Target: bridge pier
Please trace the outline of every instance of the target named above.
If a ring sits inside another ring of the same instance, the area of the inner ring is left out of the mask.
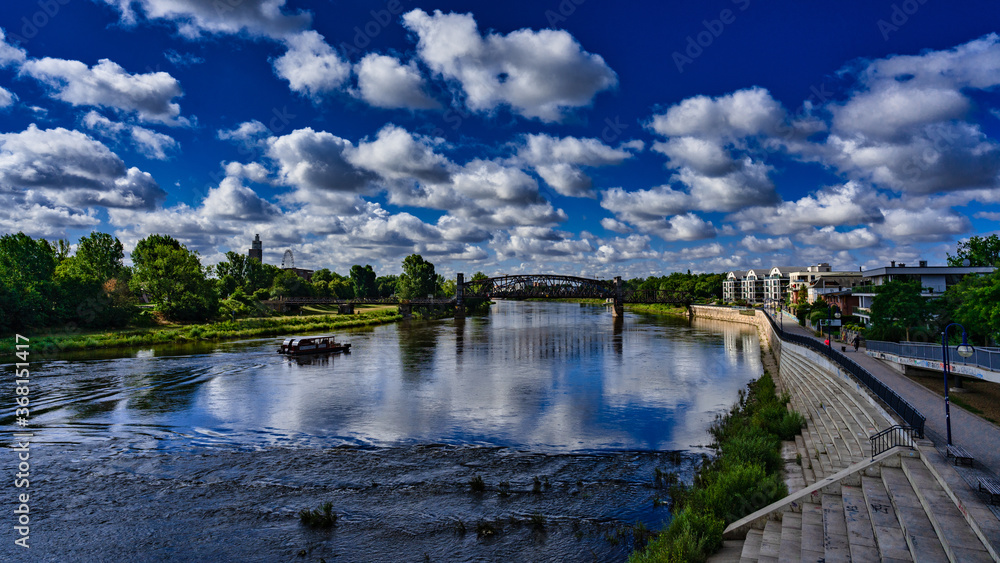
[[[455,318],[465,318],[466,314],[464,302],[464,273],[457,273],[455,304],[455,312],[454,314]]]
[[[338,305],[338,314],[344,314],[349,315],[354,314],[354,303],[343,303]]]
[[[616,276],[614,279],[615,287],[615,292],[612,311],[614,319],[623,317],[624,312],[623,303],[623,295],[622,280],[620,276]]]

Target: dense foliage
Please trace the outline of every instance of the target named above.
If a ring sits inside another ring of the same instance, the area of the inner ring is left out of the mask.
[[[631,280],[626,284],[634,284],[634,288],[640,290],[655,290],[688,296],[694,301],[702,302],[721,298],[725,274],[715,274],[711,273],[693,274],[689,270],[687,273],[675,272],[666,276],[658,277],[652,276],[645,279]]]
[[[893,280],[878,287],[876,295],[872,302],[870,315],[872,326],[868,333],[869,338],[879,340],[899,340],[902,335],[909,341],[911,327],[923,327],[931,317],[931,305],[927,298],[921,295],[922,290],[919,280]]]
[[[68,337],[84,328],[93,329],[151,325],[157,320],[190,322],[270,316],[275,313],[261,301],[285,297],[317,297],[338,299],[442,296],[455,294],[455,282],[435,273],[434,266],[415,253],[403,260],[403,275],[378,276],[371,265],[354,265],[347,276],[325,269],[316,270],[308,280],[291,271],[257,261],[242,253],[227,251],[224,260],[211,267],[203,267],[199,255],[169,235],[153,234],[138,241],[131,253],[133,267],[125,266],[123,243],[108,233],[93,232],[79,240],[74,254],[68,241],[51,242],[19,233],[0,236],[0,334],[7,335],[30,328],[51,327],[70,332]]]
[[[76,256],[69,256],[69,244],[62,240],[55,244],[20,233],[0,236],[0,333],[6,334],[32,327],[50,326],[109,327],[121,326],[130,321],[137,311],[135,298],[128,289],[129,270],[122,264],[123,250],[121,243],[109,235],[95,232],[80,239]]]
[[[163,235],[151,235],[139,241],[132,254],[133,272],[130,286],[134,291],[148,296],[159,312],[169,319],[188,321],[203,321],[215,316],[218,311],[219,300],[214,281],[208,279],[206,270],[201,264],[198,254],[169,236]]]
[[[1000,236],[994,234],[987,237],[972,236],[968,241],[958,243],[956,255],[948,254],[948,266],[963,266],[965,260],[969,259],[969,266],[977,267],[990,266],[1000,266]]]
[[[438,280],[433,264],[424,260],[419,254],[413,254],[406,257],[403,261],[403,272],[397,282],[397,294],[402,299],[416,299],[423,298],[429,295],[436,295]]]
[[[766,371],[758,380],[749,384],[747,393],[741,391],[739,400],[726,415],[718,418],[711,429],[718,455],[701,465],[690,488],[682,484],[671,487],[670,494],[674,504],[674,515],[669,526],[643,550],[633,554],[629,561],[634,563],[703,561],[721,546],[724,526],[788,495],[781,473],[780,441],[794,439],[804,424],[802,416],[786,409],[787,396],[777,397],[774,381]]]

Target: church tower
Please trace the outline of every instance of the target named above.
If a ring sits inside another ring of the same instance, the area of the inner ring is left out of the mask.
[[[259,234],[256,234],[251,247],[249,251],[249,256],[251,259],[255,259],[259,262],[262,262],[262,242],[259,237]]]

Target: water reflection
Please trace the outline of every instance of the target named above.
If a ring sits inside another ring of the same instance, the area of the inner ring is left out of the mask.
[[[49,361],[35,368],[44,400],[37,422],[52,430],[51,440],[80,441],[89,436],[160,436],[163,448],[219,443],[255,447],[277,444],[320,446],[416,442],[485,443],[558,451],[625,449],[676,450],[706,444],[709,423],[735,400],[738,390],[761,371],[756,333],[748,326],[630,314],[616,321],[606,308],[559,303],[499,302],[489,316],[383,326],[340,335],[353,346],[351,354],[288,359],[274,353],[277,339],[249,341],[175,353],[134,353],[129,357],[82,361]]]

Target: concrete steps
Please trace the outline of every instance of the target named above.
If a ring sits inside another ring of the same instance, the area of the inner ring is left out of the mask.
[[[785,381],[785,388],[789,389],[791,408],[805,415],[810,428],[803,433],[803,445],[814,462],[808,468],[813,471],[812,479],[803,471],[807,484],[820,479],[824,476],[870,457],[870,436],[893,424],[857,390],[856,385],[849,380],[828,374],[797,354],[783,354],[780,378]],[[823,459],[824,452],[829,458]],[[817,474],[817,464],[821,474]]]
[[[973,493],[955,488],[960,480],[946,461],[932,448],[920,446],[920,451],[897,449],[881,454],[872,462],[869,437],[894,424],[850,379],[826,372],[805,357],[786,348],[782,353],[778,387],[789,393],[789,407],[806,417],[806,426],[796,440],[782,443],[782,452],[790,496],[729,526],[726,531],[727,558],[709,557],[710,561],[738,561],[820,561],[1000,561],[996,549],[987,544],[1000,530],[989,517],[988,508],[976,505]],[[736,544],[745,532],[742,548]]]
[[[739,560],[743,562],[817,561],[826,563],[856,561],[994,561],[983,542],[918,454],[909,452],[884,454],[875,462],[861,463],[840,473],[829,484],[818,484],[769,507],[727,528],[727,535],[750,522]],[[708,561],[722,561],[714,556]]]

